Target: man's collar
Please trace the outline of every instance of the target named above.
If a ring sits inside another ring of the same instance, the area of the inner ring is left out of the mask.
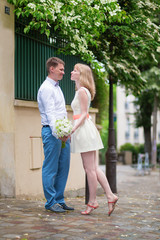
[[[56,81],[48,77],[45,79],[47,80],[52,84],[55,86],[59,86],[59,81]]]

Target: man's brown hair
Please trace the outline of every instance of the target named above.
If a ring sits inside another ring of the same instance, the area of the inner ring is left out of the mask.
[[[57,67],[58,64],[63,64],[63,67],[65,65],[64,61],[59,58],[55,57],[52,57],[48,59],[46,63],[46,66],[48,74],[51,72],[49,70],[51,66],[56,67]]]

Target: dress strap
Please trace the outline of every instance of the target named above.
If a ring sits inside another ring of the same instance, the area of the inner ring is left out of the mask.
[[[85,87],[81,87],[80,89],[84,89],[87,94],[89,98],[90,99],[91,99],[91,95],[90,91],[86,88]]]

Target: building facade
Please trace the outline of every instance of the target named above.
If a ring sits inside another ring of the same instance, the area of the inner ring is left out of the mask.
[[[136,112],[136,108],[134,104],[135,96],[131,95],[126,96],[125,89],[121,87],[117,86],[117,100],[116,98],[117,105],[117,149],[120,149],[120,146],[126,143],[130,143],[134,145],[137,144],[144,144],[144,135],[143,128],[136,128],[135,125],[135,120],[134,113]],[[157,115],[157,143],[160,143],[160,110]]]

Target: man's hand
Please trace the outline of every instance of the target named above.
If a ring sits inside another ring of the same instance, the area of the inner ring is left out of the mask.
[[[59,138],[61,141],[66,142],[70,136],[69,134],[68,136],[66,136]]]

